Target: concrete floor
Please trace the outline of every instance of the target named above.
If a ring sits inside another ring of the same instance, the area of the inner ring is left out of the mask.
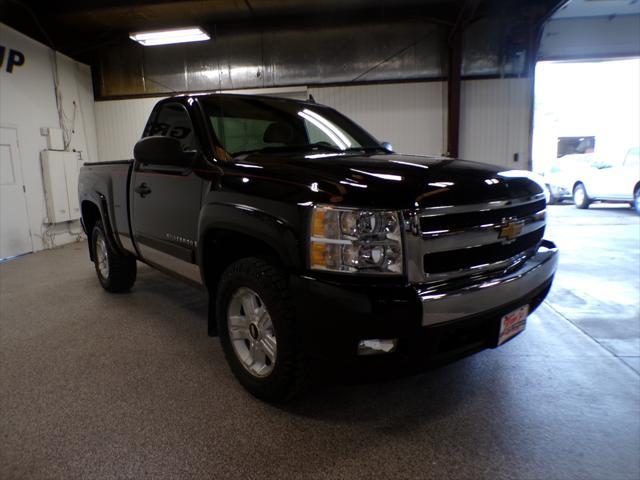
[[[546,237],[554,239],[561,250],[560,266],[554,287],[547,302],[554,310],[562,315],[623,361],[640,373],[640,218],[630,209],[623,206],[607,204],[594,204],[587,210],[579,210],[569,204],[550,207],[551,220]]]
[[[640,376],[632,368],[638,357],[638,268],[640,264],[638,219],[627,211],[606,209],[580,212],[569,206],[552,207],[550,235],[563,249],[561,269],[551,298],[531,318],[526,332],[500,349],[487,351],[432,372],[375,384],[325,386],[286,408],[275,408],[251,398],[231,377],[217,340],[205,336],[206,303],[202,294],[145,267],[140,268],[138,283],[130,294],[111,295],[100,289],[83,243],[31,255],[0,265],[0,478],[305,478],[600,479],[615,480],[640,478]]]

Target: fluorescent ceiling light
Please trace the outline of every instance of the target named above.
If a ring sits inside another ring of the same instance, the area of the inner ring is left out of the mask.
[[[151,46],[169,44],[192,42],[205,41],[210,39],[208,34],[198,27],[187,27],[185,28],[173,29],[133,33],[129,35],[131,39],[145,46]]]

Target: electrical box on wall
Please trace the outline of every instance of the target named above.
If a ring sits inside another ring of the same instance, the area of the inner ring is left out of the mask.
[[[47,141],[47,150],[63,151],[65,150],[64,143],[63,131],[59,128],[47,127],[41,127],[40,130],[41,135],[45,136]]]
[[[48,219],[50,224],[76,220],[80,218],[80,208],[78,200],[78,186],[79,164],[77,152],[43,150],[41,154],[41,159]]]

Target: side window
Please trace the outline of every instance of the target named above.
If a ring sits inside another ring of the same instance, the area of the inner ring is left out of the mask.
[[[272,121],[249,118],[223,117],[211,116],[211,121],[214,132],[219,140],[226,150],[233,153],[235,152],[262,148],[266,146],[278,145],[282,145],[285,143],[278,143],[268,142],[269,138],[265,139],[265,134]]]
[[[327,132],[322,130],[318,127],[308,121],[305,121],[305,127],[308,135],[309,143],[313,144],[318,143],[326,143],[330,145],[334,145],[335,143],[327,133]]]
[[[329,119],[317,112],[312,112],[304,109],[300,114],[303,118],[305,128],[309,143],[323,143],[345,149],[359,143],[347,132],[333,123]]]
[[[146,128],[143,136],[152,136],[156,135],[173,137],[180,141],[184,150],[192,150],[197,148],[197,144],[191,121],[185,108],[179,104],[165,104],[160,107],[160,110]]]

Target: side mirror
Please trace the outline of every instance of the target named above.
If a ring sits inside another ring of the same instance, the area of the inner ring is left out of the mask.
[[[181,167],[187,167],[191,165],[194,159],[194,152],[184,151],[179,140],[175,138],[163,136],[152,136],[143,138],[137,142],[134,148],[134,159],[142,164],[165,165]]]
[[[393,148],[392,144],[386,141],[385,141],[381,143],[381,146],[387,151],[391,153],[393,153]]]

